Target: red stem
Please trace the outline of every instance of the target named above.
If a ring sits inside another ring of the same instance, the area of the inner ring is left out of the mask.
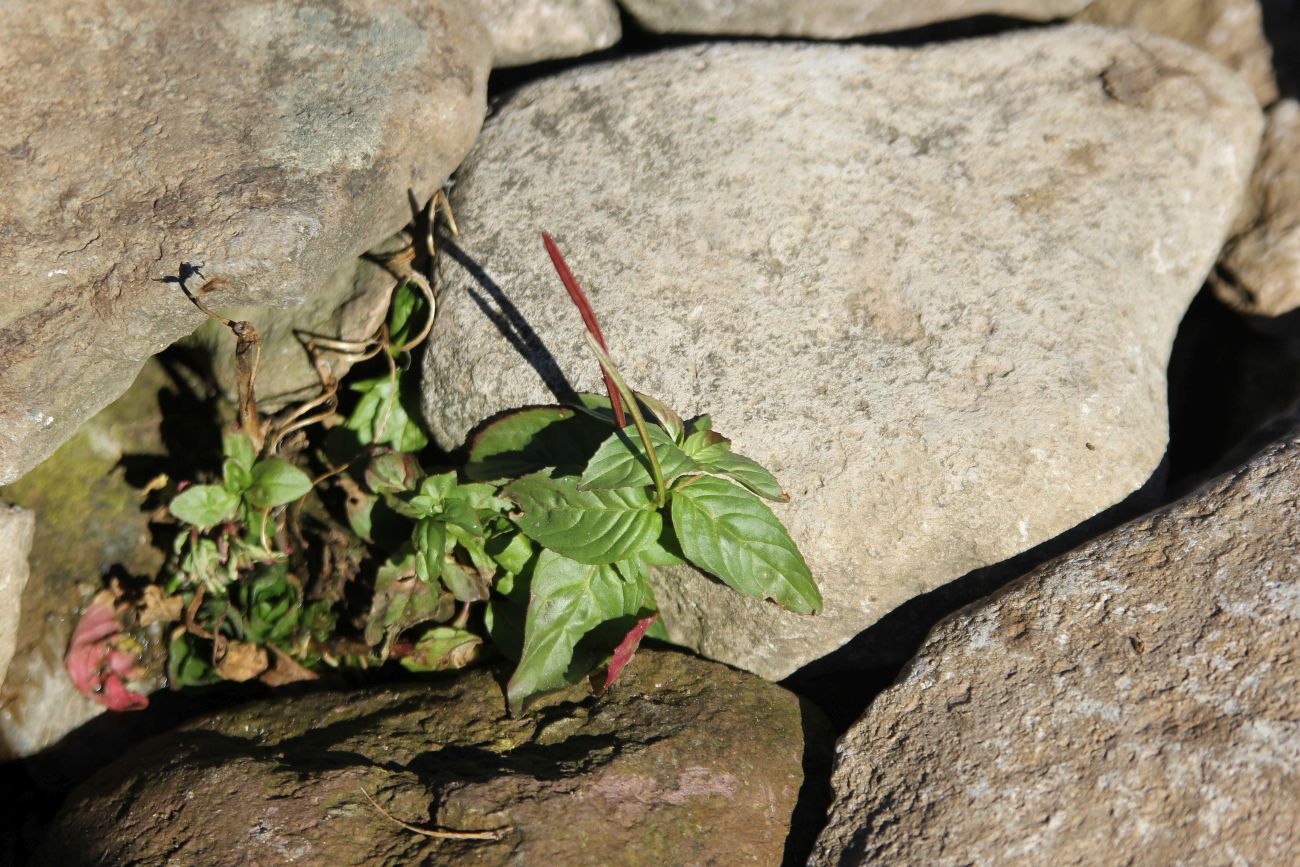
[[[579,311],[585,326],[602,348],[608,353],[608,349],[595,314],[585,294],[578,284],[550,235],[546,232],[542,232],[542,238],[547,251],[560,278],[571,299]],[[627,425],[621,400],[611,377],[606,373],[604,377],[615,421],[620,429]]]

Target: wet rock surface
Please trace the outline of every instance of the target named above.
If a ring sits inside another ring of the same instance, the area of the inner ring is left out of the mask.
[[[884,693],[837,745],[836,799],[813,856],[813,864],[918,863],[1092,862],[1102,853],[1139,853],[1150,863],[1287,863],[1298,849],[1300,820],[1300,668],[1300,557],[1300,430],[1261,453],[1250,463],[1163,510],[1117,529],[1030,574],[1004,592],[952,617],[935,629],[896,685]]]
[[[162,553],[150,546],[150,531],[138,489],[152,474],[172,468],[164,453],[168,447],[200,452],[206,444],[192,426],[212,437],[219,437],[220,422],[195,412],[194,395],[188,394],[179,373],[156,362],[148,362],[129,391],[90,421],[51,457],[17,483],[0,489],[0,499],[19,504],[32,512],[35,524],[29,577],[22,595],[22,613],[14,633],[15,655],[0,689],[0,759],[29,756],[57,742],[64,735],[104,711],[103,707],[77,691],[63,668],[64,655],[82,606],[101,585],[104,575],[152,575],[162,564]]]
[[[793,500],[778,509],[821,584],[827,610],[814,619],[784,613],[680,568],[659,581],[659,599],[673,638],[721,660],[777,679],[834,649],[902,602],[981,566],[1004,561],[1119,501],[1147,481],[1166,448],[1164,369],[1178,320],[1210,268],[1244,190],[1262,121],[1254,99],[1241,81],[1208,58],[1171,40],[1072,26],[906,51],[832,46],[713,45],[608,64],[551,77],[515,93],[486,127],[454,190],[461,236],[440,267],[447,286],[424,370],[425,415],[441,446],[457,446],[476,423],[506,408],[554,401],[568,389],[603,390],[576,312],[568,304],[537,239],[542,228],[553,232],[595,305],[613,354],[630,383],[688,415],[708,410],[739,451],[772,468]]]
[[[125,390],[145,360],[204,321],[175,285],[159,282],[181,263],[204,264],[202,279],[221,279],[203,298],[211,306],[247,304],[285,307],[303,302],[336,270],[409,221],[408,188],[425,201],[462,159],[482,121],[490,47],[479,25],[459,2],[277,0],[269,3],[177,4],[156,0],[111,8],[89,0],[54,5],[25,1],[5,5],[0,27],[0,175],[11,180],[0,215],[0,398],[0,483],[11,482],[48,456],[86,420]]]
[[[174,732],[146,741],[83,784],[64,805],[42,854],[51,863],[214,862],[234,852],[258,864],[321,861],[379,865],[421,862],[495,864],[779,864],[808,763],[812,768],[827,747],[827,732],[818,714],[790,693],[740,672],[673,652],[642,651],[607,697],[592,701],[581,688],[551,699],[533,716],[508,719],[502,688],[489,671],[479,670],[448,679],[344,693],[325,693],[249,704],[188,723]],[[363,791],[394,816],[412,824],[464,830],[504,829],[500,841],[433,840],[404,829],[375,811]]]

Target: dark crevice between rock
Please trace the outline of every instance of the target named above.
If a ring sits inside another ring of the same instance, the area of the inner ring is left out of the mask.
[[[626,10],[620,9],[623,38],[608,49],[579,56],[493,70],[488,79],[489,115],[517,89],[538,80],[555,76],[575,68],[690,46],[722,43],[739,44],[817,44],[895,47],[916,47],[996,35],[1013,31],[1037,29],[1059,25],[1061,20],[1041,22],[994,15],[987,15],[951,20],[913,28],[846,39],[822,39],[787,36],[750,36],[731,34],[698,34],[658,33],[644,28]]]
[[[1261,5],[1264,34],[1272,49],[1273,64],[1280,98],[1300,98],[1300,0],[1261,0]]]

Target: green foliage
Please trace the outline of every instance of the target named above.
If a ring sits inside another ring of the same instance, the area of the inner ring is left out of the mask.
[[[477,657],[486,639],[503,655],[519,661],[507,688],[511,711],[521,713],[534,698],[577,682],[619,652],[608,672],[614,677],[643,635],[667,638],[651,586],[654,568],[690,563],[741,594],[805,614],[819,611],[823,602],[801,553],[766,501],[788,500],[770,471],[736,452],[706,414],[686,422],[665,402],[631,391],[609,358],[582,291],[568,287],[592,331],[590,342],[613,393],[609,396],[582,395],[575,406],[525,408],[496,417],[475,433],[462,469],[430,466],[424,453],[429,440],[410,412],[412,381],[401,373],[409,344],[427,332],[430,296],[405,283],[396,290],[381,342],[389,372],[349,384],[355,402],[322,449],[261,458],[252,439],[237,431],[224,437],[220,483],[190,485],[170,499],[170,513],[181,523],[167,592],[179,592],[197,612],[197,622],[173,633],[168,674],[175,685],[210,683],[230,670],[214,662],[217,643],[236,641],[270,648],[306,667],[379,664],[394,658],[410,671],[430,672],[462,667]],[[285,520],[298,509],[312,509],[314,535]],[[336,578],[299,578],[319,564],[334,565]],[[324,544],[326,551],[307,557],[301,545]],[[325,462],[345,440],[352,450]]]

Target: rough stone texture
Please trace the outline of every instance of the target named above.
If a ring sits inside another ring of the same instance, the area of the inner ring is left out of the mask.
[[[537,236],[542,228],[554,233],[602,318],[613,355],[632,384],[690,415],[708,410],[739,450],[773,469],[793,500],[778,508],[822,586],[827,608],[819,617],[797,616],[745,599],[686,569],[661,577],[658,594],[673,638],[728,663],[777,679],[835,648],[909,598],[1051,538],[1140,488],[1162,458],[1167,438],[1164,371],[1179,319],[1214,261],[1249,175],[1262,122],[1257,104],[1240,79],[1206,56],[1169,39],[1077,26],[913,50],[835,46],[724,45],[675,51],[567,73],[523,89],[488,123],[455,188],[461,250],[441,259],[446,288],[424,370],[425,414],[440,444],[455,447],[479,421],[505,408],[555,401],[556,365],[579,390],[604,390],[595,363]],[[526,347],[541,376],[515,347]]]
[[[1073,14],[1085,7],[1090,0],[936,0],[922,4],[902,0],[733,0],[618,0],[648,30],[665,33],[730,34],[764,36],[791,36],[838,39],[911,28],[980,15],[998,15],[1044,21]]]
[[[184,389],[157,361],[147,363],[129,392],[97,415],[50,458],[13,485],[0,489],[0,498],[20,504],[35,514],[36,528],[30,559],[31,574],[22,596],[22,616],[16,631],[16,651],[0,692],[0,759],[29,756],[58,741],[62,736],[103,712],[103,707],[76,690],[63,667],[63,658],[82,605],[102,584],[102,577],[115,566],[135,575],[153,575],[161,565],[161,554],[151,546],[147,514],[142,511],[139,491],[125,480],[128,470],[136,474],[137,485],[159,471],[177,471],[164,460],[163,427],[175,438],[172,447],[197,453],[205,443],[185,425],[206,428],[208,437],[219,437],[220,424],[199,414],[181,397]],[[219,440],[208,447],[219,449]]]
[[[1213,285],[1219,298],[1242,312],[1265,316],[1279,316],[1300,307],[1300,104],[1292,98],[1278,103],[1269,111],[1260,159],[1252,181],[1253,219],[1243,232],[1232,240],[1223,254]]]
[[[4,682],[5,675],[14,652],[21,608],[21,597],[29,576],[29,566],[28,561],[34,529],[34,516],[30,511],[0,503],[0,685]]]
[[[607,48],[618,42],[622,35],[618,9],[612,0],[468,0],[468,4],[488,31],[493,49],[495,67],[517,66],[547,60],[574,57]]]
[[[291,401],[313,398],[321,392],[321,380],[297,333],[301,332],[335,339],[364,340],[374,333],[386,316],[397,280],[391,271],[371,259],[360,257],[344,265],[301,305],[287,309],[256,307],[225,308],[219,312],[231,319],[251,321],[262,343],[255,389],[260,410],[274,410]],[[209,319],[184,342],[203,348],[211,356],[214,376],[224,391],[233,398],[238,387],[235,371],[235,337],[222,323]],[[335,378],[342,378],[352,366],[352,357],[323,351],[320,356]],[[411,240],[405,233],[399,233],[370,252],[380,254],[399,250]]]
[[[1041,568],[991,600],[971,606],[938,626],[895,686],[883,693],[837,747],[836,799],[812,860],[814,864],[915,863],[933,864],[1012,863],[1287,864],[1300,852],[1300,668],[1300,433],[1293,433],[1243,467],[1160,512],[1130,523]]]
[[[213,863],[233,851],[249,863],[606,865],[611,864],[779,864],[801,782],[805,735],[816,745],[826,743],[824,723],[794,695],[743,673],[676,653],[642,651],[610,694],[598,701],[582,700],[587,690],[572,690],[527,719],[508,719],[501,687],[489,672],[345,694],[328,693],[246,705],[187,724],[175,732],[144,742],[72,793],[50,833],[45,863]],[[432,841],[396,826],[365,802],[364,788],[388,811],[407,822],[465,830],[509,828],[500,842]]]
[[[1258,0],[1095,0],[1075,18],[1080,21],[1119,27],[1129,27],[1178,39],[1203,50],[1246,78],[1261,104],[1267,106],[1277,99],[1278,91],[1272,67],[1272,50],[1264,33],[1261,8]]]
[[[17,0],[0,7],[0,170],[8,185],[0,210],[0,483],[9,483],[53,452],[80,424],[124,391],[147,358],[197,327],[204,318],[163,276],[176,273],[179,262],[206,263],[204,276],[229,281],[207,295],[209,305],[289,306],[305,301],[337,269],[409,221],[408,189],[427,199],[460,161],[482,122],[490,48],[478,22],[454,0],[279,0],[233,4],[204,0],[181,4],[157,0],[112,7],[96,0],[57,3]]]

